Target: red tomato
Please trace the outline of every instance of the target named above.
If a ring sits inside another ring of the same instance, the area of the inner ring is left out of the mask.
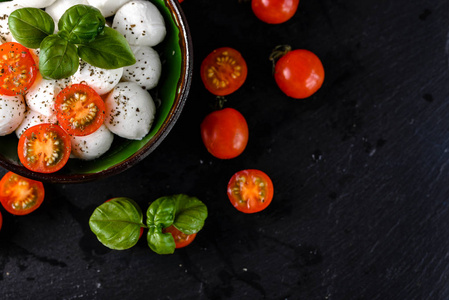
[[[208,151],[214,156],[220,159],[230,159],[236,157],[242,153],[246,147],[248,140],[248,126],[246,121],[242,114],[233,108],[225,108],[208,114],[200,125],[202,140]]]
[[[237,50],[227,47],[219,48],[210,53],[202,62],[200,71],[202,80],[207,90],[213,94],[219,96],[224,96],[232,93],[242,86],[246,79],[247,75],[247,66],[245,60]]]
[[[101,97],[91,88],[85,84],[74,84],[62,90],[57,96],[55,102],[55,109],[59,123],[64,130],[71,135],[80,136],[88,135],[94,132],[103,124],[105,111],[105,104]]]
[[[38,69],[32,56],[27,48],[18,43],[11,42],[0,45],[0,94],[7,95],[25,94],[27,90],[31,87],[37,75]]]
[[[183,233],[179,230],[173,225],[163,229],[163,233],[167,233],[167,232],[171,233],[175,241],[176,247],[177,248],[182,248],[189,245],[195,239],[196,235],[196,233],[189,235]]]
[[[290,97],[300,99],[306,98],[314,94],[323,84],[325,74],[323,66],[320,60],[313,52],[302,49],[290,51],[276,62],[274,75],[276,83],[285,94]]]
[[[179,0],[179,3],[182,3],[183,1],[184,0]]]
[[[269,176],[260,170],[249,169],[240,171],[234,174],[230,180],[227,187],[227,194],[233,206],[238,210],[245,213],[255,213],[263,210],[271,203],[274,193],[273,184]]]
[[[264,22],[271,24],[279,24],[285,22],[291,18],[296,12],[299,4],[299,0],[252,0],[251,4],[253,12],[256,16],[258,18]]]
[[[44,187],[42,182],[29,179],[16,174],[12,172],[7,172],[0,181],[0,201],[4,208],[10,213],[16,215],[25,215],[30,213],[38,208],[44,200]]]
[[[51,173],[60,170],[66,163],[69,158],[71,150],[71,140],[69,135],[59,126],[52,124],[43,123],[29,128],[20,136],[18,147],[18,151],[19,159],[26,168],[33,171],[43,173]]]

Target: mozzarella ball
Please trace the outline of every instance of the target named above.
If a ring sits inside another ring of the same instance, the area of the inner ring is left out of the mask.
[[[104,17],[108,17],[114,15],[121,6],[130,1],[131,0],[87,0],[89,4],[90,5],[95,7],[99,9]]]
[[[45,8],[53,4],[56,0],[15,0],[14,2],[18,4],[26,7],[41,8]]]
[[[101,125],[101,127],[93,133],[86,136],[72,136],[71,140],[72,150],[71,154],[76,158],[84,160],[92,160],[99,157],[109,150],[109,149],[112,144],[114,136],[108,129],[105,125]]]
[[[56,32],[58,28],[58,24],[59,20],[66,10],[71,7],[78,4],[88,5],[88,1],[86,0],[56,0],[53,4],[45,8],[45,11],[52,17],[55,22],[56,28],[55,26]]]
[[[24,119],[19,126],[15,131],[16,134],[19,139],[20,137],[24,131],[33,126],[44,123],[51,123],[56,124],[57,120],[56,115],[53,115],[49,117],[32,110],[29,110],[25,112],[25,117]]]
[[[12,96],[0,95],[0,136],[7,135],[15,131],[22,122],[25,116],[26,107],[22,96],[18,95]]]
[[[84,82],[96,91],[100,95],[106,94],[111,91],[114,87],[120,80],[122,76],[123,72],[123,68],[113,69],[104,69],[93,66],[81,60],[79,68],[76,73],[72,76],[71,80],[71,84]]]
[[[134,140],[140,140],[148,134],[153,122],[156,110],[154,102],[150,94],[135,83],[131,82],[122,82],[117,85],[107,97],[105,101],[106,111],[104,124],[106,125],[111,132],[121,137]]]
[[[52,116],[55,112],[55,98],[57,95],[63,88],[59,80],[50,80],[44,79],[39,73],[33,84],[30,88],[25,96],[26,103],[30,109],[40,113],[46,116]]]
[[[130,45],[139,45],[154,46],[160,43],[164,38],[166,34],[166,29],[163,17],[155,5],[148,1],[131,1],[122,6],[117,12],[113,20],[113,28],[120,32],[126,38]]]
[[[9,29],[8,22],[9,15],[15,10],[21,8],[23,8],[23,6],[17,3],[13,2],[2,2],[4,3],[0,3],[0,44],[7,42],[11,42],[12,40],[12,35]]]
[[[136,82],[140,86],[148,90],[153,88],[157,86],[161,73],[162,67],[160,58],[158,53],[154,49],[149,46],[131,46],[137,62],[133,65],[124,68],[123,75],[123,81],[129,81]]]

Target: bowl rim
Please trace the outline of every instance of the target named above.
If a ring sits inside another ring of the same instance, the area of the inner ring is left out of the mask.
[[[31,171],[20,165],[11,164],[6,160],[0,159],[0,166],[7,170],[28,178],[48,183],[80,183],[92,181],[118,174],[130,168],[142,160],[155,150],[171,130],[179,117],[186,101],[190,90],[193,73],[193,49],[192,40],[186,18],[178,0],[162,0],[170,10],[174,12],[173,16],[178,27],[179,33],[179,42],[181,46],[182,65],[181,66],[181,75],[176,86],[179,93],[177,93],[171,108],[160,129],[143,147],[124,160],[104,170],[93,173],[72,174],[56,173],[39,173]],[[0,158],[4,157],[0,153]]]

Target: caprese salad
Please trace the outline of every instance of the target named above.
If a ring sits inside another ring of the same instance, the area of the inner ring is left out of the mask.
[[[162,65],[157,51],[153,48],[163,40],[166,34],[164,19],[156,6],[149,1],[136,0],[15,0],[0,3],[0,137],[15,133],[19,139],[18,154],[23,165],[30,170],[43,173],[54,172],[62,168],[69,156],[84,160],[96,159],[109,150],[115,135],[127,139],[140,140],[149,134],[157,108],[149,91],[157,86],[161,73]]]

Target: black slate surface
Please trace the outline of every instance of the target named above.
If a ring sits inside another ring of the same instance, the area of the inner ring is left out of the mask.
[[[442,0],[398,1],[350,0],[301,0],[298,11],[292,20],[280,25],[263,24],[252,13],[249,2],[234,0],[185,0],[182,4],[193,37],[195,68],[191,93],[181,116],[171,132],[158,148],[140,164],[121,174],[95,182],[75,185],[45,185],[47,197],[40,209],[26,217],[15,217],[0,209],[5,220],[0,235],[0,299],[335,299],[449,299],[449,149],[448,2]],[[144,210],[153,199],[177,192],[199,197],[209,207],[209,218],[193,244],[166,257],[153,254],[143,238],[132,250],[112,251],[102,246],[88,228],[88,219],[95,207],[111,197],[126,196],[135,199]],[[226,106],[238,109],[247,119],[250,131],[249,143],[244,153],[236,159],[221,161],[210,156],[200,140],[199,125],[215,98],[203,88],[199,73],[200,62],[210,51],[221,46],[235,47],[245,56],[249,69],[248,78],[243,87],[229,97]],[[322,60],[326,73],[324,85],[318,93],[306,100],[294,100],[283,95],[274,82],[268,57],[272,49],[281,43],[314,51]],[[275,185],[275,198],[267,210],[253,215],[242,214],[231,206],[226,195],[226,183],[236,171],[248,168],[261,169],[270,175]]]

